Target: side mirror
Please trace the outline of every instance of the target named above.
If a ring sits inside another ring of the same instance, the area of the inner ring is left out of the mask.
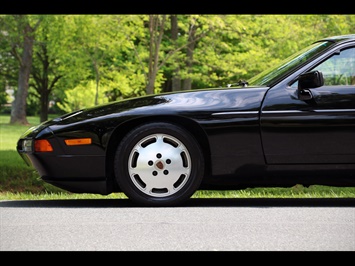
[[[310,89],[320,87],[324,85],[324,80],[322,72],[318,71],[312,71],[300,75],[298,81],[298,98],[301,100],[308,101],[312,99],[313,99],[313,95]]]
[[[298,81],[298,90],[302,90],[307,89],[320,87],[324,85],[324,80],[322,72],[315,70],[317,71],[313,71],[305,73],[300,75]]]

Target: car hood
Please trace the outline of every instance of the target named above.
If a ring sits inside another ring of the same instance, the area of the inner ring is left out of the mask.
[[[66,125],[98,120],[115,118],[120,119],[126,119],[130,117],[135,117],[151,115],[173,115],[184,116],[192,118],[205,117],[218,113],[224,114],[247,111],[259,111],[261,103],[266,92],[270,88],[266,87],[255,87],[241,88],[233,87],[231,88],[218,88],[158,94],[128,99],[97,106],[76,111],[42,123],[41,124],[31,128],[23,134],[23,137],[30,137],[37,134],[46,128],[58,125]]]
[[[142,115],[165,114],[185,115],[193,113],[225,112],[232,111],[246,111],[244,110],[254,111],[259,110],[264,95],[268,88],[265,87],[261,88],[251,87],[249,88],[223,88],[203,90],[186,91],[180,92],[151,95],[123,100],[102,105],[82,110],[66,115],[54,120],[63,123],[71,123],[85,119],[106,116]]]

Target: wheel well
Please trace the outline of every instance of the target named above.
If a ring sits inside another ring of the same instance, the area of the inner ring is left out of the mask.
[[[205,176],[212,172],[210,167],[211,163],[210,158],[211,158],[209,144],[207,136],[202,128],[194,121],[183,117],[173,116],[154,116],[147,118],[147,117],[131,120],[119,125],[115,129],[112,133],[106,149],[106,170],[108,182],[110,187],[112,187],[113,192],[119,192],[121,191],[114,179],[115,179],[114,172],[114,158],[117,146],[128,132],[132,129],[137,126],[151,122],[163,122],[172,123],[181,127],[190,132],[194,136],[196,140],[199,144],[202,150],[205,162]]]

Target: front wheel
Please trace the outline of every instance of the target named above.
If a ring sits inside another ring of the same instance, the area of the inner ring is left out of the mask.
[[[118,147],[115,156],[115,174],[118,184],[122,190],[132,201],[145,206],[175,206],[180,204],[189,199],[198,188],[203,178],[204,161],[201,149],[197,142],[191,134],[177,125],[166,123],[160,123],[156,122],[140,126],[134,129],[127,134]]]

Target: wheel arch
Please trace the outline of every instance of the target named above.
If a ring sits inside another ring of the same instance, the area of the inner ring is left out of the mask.
[[[168,116],[159,116],[143,117],[130,120],[123,123],[116,127],[112,133],[106,149],[106,174],[109,185],[113,187],[113,191],[117,192],[121,191],[117,184],[114,180],[115,180],[114,169],[114,157],[116,149],[118,145],[127,133],[134,128],[140,125],[149,123],[154,122],[162,122],[171,123],[181,127],[193,135],[193,136],[200,146],[203,154],[205,163],[204,170],[205,176],[212,172],[210,167],[211,163],[210,149],[207,135],[200,125],[195,121],[185,117],[173,116],[166,115]]]

